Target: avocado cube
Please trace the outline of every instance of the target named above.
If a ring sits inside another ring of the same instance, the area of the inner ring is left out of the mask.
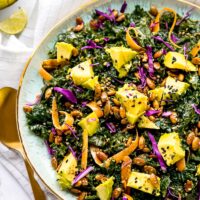
[[[179,137],[178,133],[174,132],[170,133],[166,133],[161,136],[158,143],[158,148],[160,152],[161,153],[163,158],[166,162],[168,166],[172,165],[178,161],[185,157],[185,152],[181,145],[181,141]]]
[[[113,188],[112,190],[112,188],[114,183],[113,179],[114,181],[114,177],[110,177],[110,178],[96,187],[97,195],[100,199],[101,200],[110,200],[111,198]]]
[[[133,124],[137,121],[140,116],[144,114],[144,113],[147,109],[147,105],[148,99],[145,95],[137,91],[134,87],[130,86],[127,84],[125,84],[121,89],[120,87],[116,93],[116,96],[119,100],[121,104],[125,107],[126,113],[127,118],[130,123]]]
[[[134,58],[137,54],[137,52],[132,50],[132,49],[121,46],[122,47],[111,47],[110,49],[106,49],[106,52],[109,53],[112,59],[113,63],[113,65],[119,73],[119,76],[120,78],[126,76],[131,66],[132,65],[125,65]]]
[[[171,98],[172,97],[173,99],[177,99],[178,96],[183,94],[187,92],[186,91],[190,85],[187,83],[179,81],[169,76],[170,77],[167,77],[166,81],[166,85],[164,90],[163,99]]]
[[[146,193],[153,194],[151,195],[159,196],[160,194],[160,179],[158,176],[157,178],[159,185],[159,187],[155,188],[152,184],[150,180],[150,174],[148,174],[137,172],[131,172],[131,174],[128,180],[127,186],[132,187],[132,188],[137,189]]]
[[[197,67],[194,66],[190,61],[186,60],[185,56],[183,54],[175,52],[168,52],[165,56],[164,61],[164,65],[169,68],[172,69],[178,69],[186,71],[196,71],[198,70]]]
[[[84,130],[85,128],[88,132],[88,135],[91,136],[97,132],[99,128],[99,120],[95,112],[93,112],[87,116],[86,117],[81,119],[81,121],[77,124]]]
[[[94,77],[93,67],[91,65],[91,60],[87,60],[87,61],[81,63],[71,69],[71,76],[73,80],[74,84],[78,85],[82,85],[85,82]]]
[[[68,43],[62,42],[58,42],[56,43],[57,53],[57,59],[58,61],[62,61],[64,59],[70,60],[71,56],[72,56],[72,52],[74,48],[74,46]]]
[[[57,173],[57,179],[59,183],[63,189],[70,189],[72,187],[72,183],[75,177],[75,174],[77,170],[77,159],[70,153],[69,155],[65,156],[61,164]]]
[[[88,89],[93,90],[95,89],[95,86],[98,82],[98,76],[93,77],[95,78],[91,78],[82,84],[83,87]]]
[[[160,129],[156,124],[147,117],[143,116],[139,119],[138,126],[138,128],[155,129]]]

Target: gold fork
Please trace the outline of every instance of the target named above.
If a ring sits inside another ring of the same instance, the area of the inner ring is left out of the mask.
[[[0,89],[0,136],[0,142],[1,142],[9,148],[10,148],[19,152],[22,156],[24,160],[25,164],[31,184],[31,185],[35,199],[36,200],[45,200],[46,198],[44,193],[37,181],[35,180],[34,175],[33,169],[31,167],[27,159],[25,154],[21,143],[18,136],[18,133],[16,125],[16,100],[17,92],[15,89],[6,87],[7,88],[4,88]]]

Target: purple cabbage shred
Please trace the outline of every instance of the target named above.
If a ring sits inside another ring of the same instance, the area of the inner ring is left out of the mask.
[[[154,39],[163,43],[166,47],[172,51],[174,51],[174,49],[169,43],[164,41],[160,36],[153,36]]]
[[[162,170],[165,171],[167,170],[167,168],[162,156],[158,149],[158,147],[155,139],[153,135],[149,132],[148,131],[148,135],[150,140],[152,144],[153,153],[157,156],[159,164],[160,164]]]
[[[126,0],[124,0],[124,1],[121,7],[120,12],[123,13],[124,13],[127,7],[127,3]]]

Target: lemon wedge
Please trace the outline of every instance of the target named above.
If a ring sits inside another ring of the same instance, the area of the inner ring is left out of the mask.
[[[20,8],[18,10],[14,12],[11,16],[3,21],[0,22],[0,30],[8,34],[15,34],[19,33],[23,31],[27,23],[27,16],[24,10]]]
[[[0,0],[0,9],[2,9],[14,3],[15,2],[17,1],[15,0]]]

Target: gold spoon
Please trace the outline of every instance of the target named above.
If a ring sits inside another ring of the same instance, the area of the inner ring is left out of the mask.
[[[36,200],[45,200],[46,198],[44,193],[37,181],[35,180],[34,175],[33,169],[31,167],[27,159],[25,154],[21,143],[18,136],[18,133],[16,125],[16,101],[17,91],[12,88],[7,87],[0,89],[0,128],[0,142],[1,142],[9,148],[13,149],[19,152],[22,156],[24,160],[25,164],[31,184],[31,185],[35,199]]]

